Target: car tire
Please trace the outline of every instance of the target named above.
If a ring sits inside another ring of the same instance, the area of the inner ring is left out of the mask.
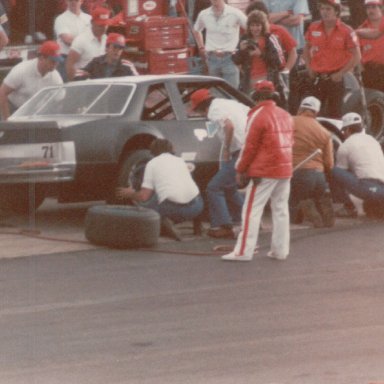
[[[141,188],[145,167],[147,163],[152,157],[149,150],[138,150],[128,154],[121,163],[118,174],[116,182],[116,187],[123,187],[132,186],[135,190],[139,190]],[[107,204],[125,204],[132,205],[132,202],[129,200],[122,200],[116,197],[114,190],[111,196],[107,200]]]
[[[151,247],[157,244],[160,233],[160,217],[158,213],[152,209],[132,206],[110,205],[102,205],[100,206],[94,206],[88,209],[85,220],[85,235],[88,241],[96,245],[106,246],[112,248],[124,249],[131,248]]]
[[[371,89],[365,89],[368,117],[367,128],[367,132],[374,137],[380,142],[384,137],[384,94],[380,91],[375,90]]]
[[[0,209],[7,213],[13,213],[22,215],[26,215],[37,210],[41,205],[45,198],[45,194],[42,186],[37,184],[23,184],[19,185],[4,185],[0,186]]]

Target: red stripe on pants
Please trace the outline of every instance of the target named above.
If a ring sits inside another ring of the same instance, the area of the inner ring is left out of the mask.
[[[252,181],[252,187],[250,192],[248,201],[247,203],[242,235],[240,250],[240,256],[244,255],[244,251],[246,244],[246,240],[248,235],[249,227],[249,223],[250,217],[252,210],[253,203],[257,187],[256,186]]]

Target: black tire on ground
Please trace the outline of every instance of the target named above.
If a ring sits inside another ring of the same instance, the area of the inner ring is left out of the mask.
[[[365,90],[366,97],[368,117],[368,122],[367,133],[373,136],[379,141],[384,138],[384,94],[380,91],[369,89]]]
[[[0,209],[6,212],[10,212],[22,215],[26,215],[33,212],[38,209],[43,202],[45,197],[44,188],[40,185],[30,183],[32,184],[6,185],[0,185]]]
[[[88,209],[85,220],[85,235],[88,241],[94,244],[120,249],[133,248],[150,247],[156,245],[160,232],[160,217],[158,213],[151,209],[131,206],[107,205],[101,205],[99,206],[94,206]]]

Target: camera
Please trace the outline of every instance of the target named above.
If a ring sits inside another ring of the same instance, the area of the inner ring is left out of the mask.
[[[257,49],[255,48],[259,48],[259,47],[258,43],[251,39],[248,39],[247,42],[247,49],[251,51]]]

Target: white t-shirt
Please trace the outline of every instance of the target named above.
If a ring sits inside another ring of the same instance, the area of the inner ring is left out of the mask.
[[[240,151],[243,146],[245,139],[248,114],[250,108],[247,106],[234,100],[215,98],[210,105],[207,116],[209,120],[218,124],[218,135],[222,142],[225,136],[224,131],[225,122],[228,118],[232,123],[234,127],[233,137],[231,143],[230,152]]]
[[[48,73],[44,76],[41,75],[37,68],[38,58],[27,60],[20,63],[13,67],[4,80],[4,84],[15,90],[8,95],[8,99],[14,106],[18,108],[38,91],[45,87],[62,84],[63,80],[57,70]]]
[[[213,12],[212,7],[202,10],[199,14],[195,23],[194,27],[196,31],[201,32],[205,29],[206,31],[206,38],[205,47],[206,51],[211,51],[220,50],[230,52],[236,50],[239,40],[239,35],[240,27],[246,29],[247,17],[242,11],[234,7],[225,4],[224,11],[218,19]]]
[[[342,143],[337,152],[336,165],[341,168],[346,169],[350,171],[357,176],[358,179],[369,178],[375,179],[384,182],[384,156],[380,145],[376,139],[369,135],[364,133],[354,133]]]
[[[75,64],[75,68],[79,69],[84,67],[94,58],[105,54],[106,41],[107,35],[103,34],[100,41],[98,39],[93,33],[91,29],[89,29],[77,36],[73,41],[70,49],[76,51],[80,56],[79,61]]]
[[[153,190],[156,193],[159,203],[163,202],[166,199],[173,202],[181,204],[185,204],[189,202],[199,194],[199,190],[192,177],[185,162],[182,158],[173,155],[169,153],[164,153],[150,160],[147,164],[145,169],[142,187]]]
[[[69,34],[75,37],[89,29],[91,25],[91,15],[81,11],[79,15],[76,14],[68,10],[57,16],[54,23],[54,30],[60,49],[60,54],[68,54],[70,47],[64,43],[60,37],[60,35],[65,34]]]

